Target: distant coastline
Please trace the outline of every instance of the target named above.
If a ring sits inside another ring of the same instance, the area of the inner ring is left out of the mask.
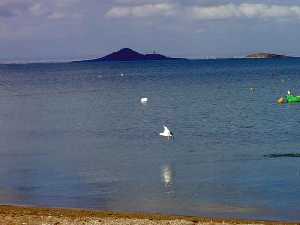
[[[144,61],[155,60],[159,61],[164,60],[206,60],[204,59],[197,59],[179,58],[175,58],[155,53],[149,54],[143,54],[133,50],[129,48],[124,48],[100,58],[90,59],[85,60],[73,61],[71,62],[79,63],[94,62],[115,61]],[[295,58],[299,58],[280,54],[269,53],[263,52],[255,52],[257,53],[252,53],[242,57],[234,58],[236,57],[224,58],[209,58],[210,60],[225,59],[278,59]]]
[[[256,52],[249,54],[245,56],[227,57],[215,57],[193,58],[183,58],[171,57],[160,54],[154,52],[150,54],[143,54],[133,50],[129,48],[124,48],[117,51],[109,54],[103,57],[97,58],[88,59],[70,60],[57,61],[53,60],[25,61],[11,61],[13,60],[0,62],[0,65],[10,65],[17,64],[15,65],[24,64],[50,64],[63,63],[61,64],[68,63],[86,63],[105,62],[116,61],[114,62],[129,61],[156,61],[179,60],[232,60],[253,59],[257,60],[262,59],[300,59],[300,57],[296,56],[292,56],[265,52]]]

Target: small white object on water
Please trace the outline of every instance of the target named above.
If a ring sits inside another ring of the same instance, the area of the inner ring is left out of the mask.
[[[122,77],[125,75],[122,73],[119,75]]]
[[[148,98],[144,97],[140,99],[140,100],[142,104],[146,104],[148,102]]]
[[[164,128],[164,132],[160,133],[160,136],[169,137],[173,137],[173,133],[165,126],[163,126]]]

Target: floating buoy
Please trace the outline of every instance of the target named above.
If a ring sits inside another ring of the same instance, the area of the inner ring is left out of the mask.
[[[286,103],[286,99],[284,97],[280,97],[277,101],[278,104],[282,104]]]
[[[146,104],[148,102],[148,98],[144,97],[140,99],[141,103]]]

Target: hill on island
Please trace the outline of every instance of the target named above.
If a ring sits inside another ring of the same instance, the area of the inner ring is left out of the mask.
[[[109,61],[131,61],[150,60],[169,60],[180,59],[178,58],[173,58],[169,57],[159,54],[154,53],[152,54],[142,54],[133,50],[129,48],[124,48],[116,52],[114,52],[101,58],[87,60],[79,61],[80,62],[90,62]]]
[[[246,58],[253,59],[275,59],[286,58],[290,58],[290,56],[283,55],[279,54],[267,53],[262,52],[258,53],[255,53],[247,55]]]

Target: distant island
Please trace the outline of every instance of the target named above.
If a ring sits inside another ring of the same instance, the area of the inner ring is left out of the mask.
[[[169,60],[184,59],[182,58],[173,58],[169,57],[159,54],[155,53],[149,54],[142,54],[129,48],[124,48],[116,52],[114,52],[101,58],[92,59],[88,60],[76,61],[77,62],[92,62],[111,61],[132,61],[151,60]]]
[[[278,54],[266,53],[262,52],[260,53],[255,53],[247,55],[246,58],[251,59],[275,59],[288,58],[292,58],[289,56]]]
[[[74,63],[98,62],[113,61],[146,61],[155,60],[159,61],[166,60],[189,60],[185,58],[178,58],[168,57],[164,55],[155,53],[156,52],[149,54],[143,54],[133,50],[129,48],[124,48],[100,58],[91,59],[76,61],[71,61]],[[262,52],[256,52],[258,53],[253,53],[246,56],[243,58],[250,59],[277,59],[292,58],[296,58],[298,57],[286,56],[288,55],[277,54]]]

